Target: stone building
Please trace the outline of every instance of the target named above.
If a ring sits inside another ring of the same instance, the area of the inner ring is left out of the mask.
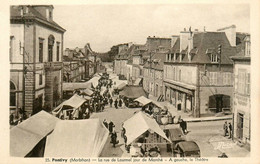
[[[147,92],[157,98],[162,97],[163,95],[163,71],[165,59],[165,55],[169,53],[169,50],[163,49],[165,48],[159,47],[155,52],[151,53],[151,56],[144,65],[143,70],[144,74],[143,79],[143,86],[146,92]]]
[[[250,149],[251,141],[251,92],[250,94],[251,86],[251,75],[250,71],[251,67],[250,64],[251,60],[250,39],[250,35],[248,34],[240,34],[241,36],[241,41],[240,39],[241,44],[240,48],[237,52],[236,56],[231,57],[234,63],[234,81],[233,86],[234,84],[233,97],[233,104],[234,122],[233,126],[234,130],[234,139],[245,145],[246,148]]]
[[[182,31],[179,37],[174,38],[175,42],[170,53],[166,55],[166,60],[164,63],[164,93],[165,99],[171,103],[178,110],[191,113],[195,117],[200,117],[204,115],[213,115],[216,113],[226,110],[231,110],[231,100],[233,85],[233,64],[229,57],[235,55],[237,47],[242,43],[238,42],[240,35],[237,35],[234,24],[232,26],[221,29],[216,32],[210,32],[204,31],[200,32],[196,30],[194,31]]]
[[[86,66],[87,62],[87,58],[84,52],[84,49],[77,48],[73,49],[66,48],[64,52],[63,63],[63,70],[64,68],[63,75],[63,81],[66,82],[78,82],[85,79],[87,77]]]
[[[54,7],[51,5],[39,5],[27,6],[24,5],[20,6],[11,6],[10,9],[10,81],[10,110],[18,114],[18,108],[24,108],[27,113],[31,113],[33,114],[38,112],[44,108],[47,111],[58,105],[62,98],[62,79],[63,41],[63,37],[65,30],[56,23],[53,18],[54,16],[53,11]]]

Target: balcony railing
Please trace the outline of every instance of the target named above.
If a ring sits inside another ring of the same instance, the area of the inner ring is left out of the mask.
[[[44,64],[44,68],[47,69],[62,69],[62,62],[45,62]]]

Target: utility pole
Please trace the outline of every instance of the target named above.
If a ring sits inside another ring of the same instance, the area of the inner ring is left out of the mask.
[[[195,104],[196,103],[194,111],[194,116],[196,117],[200,117],[200,77],[201,79],[200,74],[200,72],[199,65],[197,65],[197,82],[195,94],[195,102],[196,100]]]
[[[96,54],[94,54],[94,75],[97,71],[97,65],[96,58]]]
[[[24,51],[24,46],[23,48],[20,42],[20,48],[23,58],[23,74],[22,78],[23,76],[22,83],[22,92],[23,90],[22,95],[22,109],[24,113],[25,111],[25,80],[26,76],[25,78],[26,74],[25,60]]]

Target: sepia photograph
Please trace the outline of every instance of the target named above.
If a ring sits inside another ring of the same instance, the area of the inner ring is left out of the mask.
[[[251,102],[256,100],[252,95],[251,57],[258,54],[251,54],[252,26],[251,3],[196,3],[182,4],[164,3],[88,4],[22,4],[8,4],[9,21],[9,54],[7,63],[9,64],[9,94],[9,110],[8,114],[9,158],[39,159],[42,163],[93,163],[120,162],[125,163],[204,162],[215,163],[209,159],[226,160],[222,158],[239,158],[244,159],[252,157],[252,123]]]

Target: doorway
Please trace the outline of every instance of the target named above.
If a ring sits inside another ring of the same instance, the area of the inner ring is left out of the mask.
[[[238,113],[237,118],[237,138],[241,140],[243,139],[243,129],[244,115],[240,113]]]

